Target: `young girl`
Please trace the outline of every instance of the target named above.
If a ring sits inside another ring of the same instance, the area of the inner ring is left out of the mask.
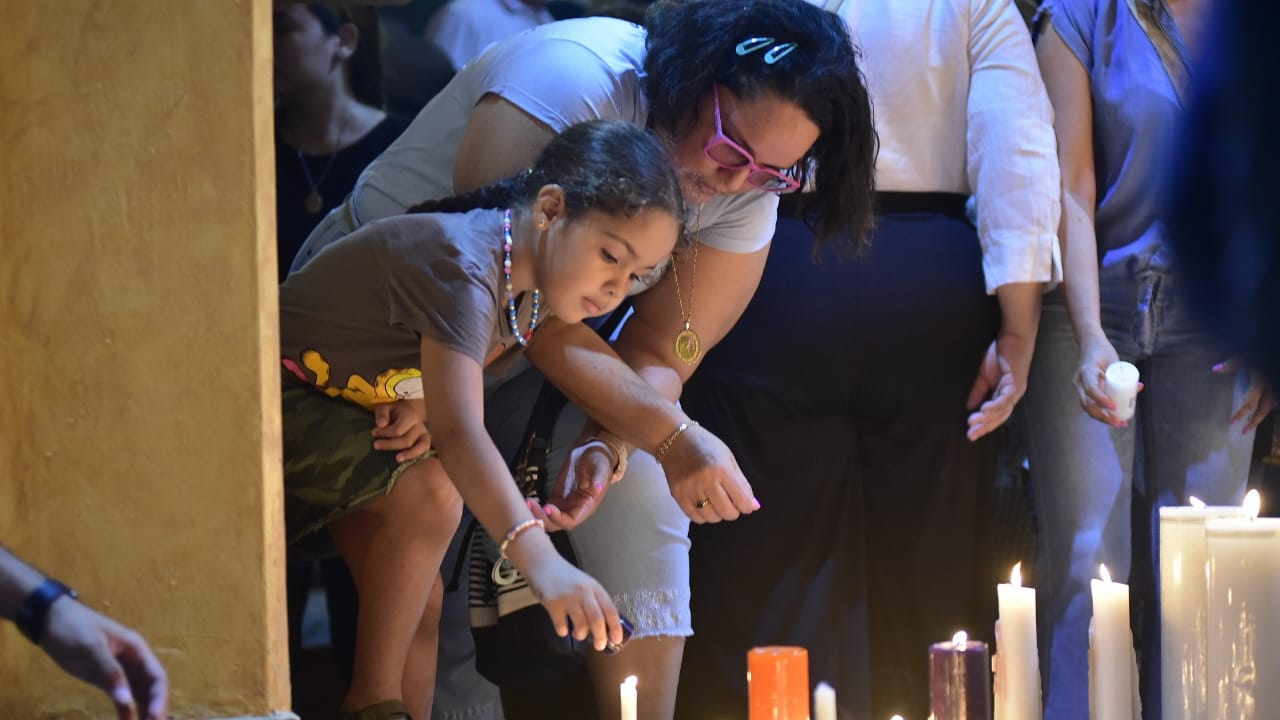
[[[437,624],[442,590],[439,570],[464,500],[546,607],[558,632],[582,640],[590,634],[597,648],[623,640],[618,614],[606,590],[557,554],[539,521],[533,517],[483,426],[484,375],[500,375],[528,343],[537,342],[538,322],[552,315],[569,324],[616,309],[634,280],[667,262],[680,231],[683,208],[680,187],[665,151],[642,128],[618,122],[592,122],[571,127],[547,146],[531,170],[466,196],[426,204],[407,214],[372,223],[327,249],[281,286],[285,477],[290,545],[326,527],[351,569],[360,593],[354,680],[344,703],[344,719],[428,718],[434,687]]]

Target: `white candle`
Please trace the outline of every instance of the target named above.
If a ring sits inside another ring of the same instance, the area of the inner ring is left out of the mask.
[[[1273,717],[1280,706],[1280,518],[1210,520],[1205,524],[1209,574],[1207,623],[1207,718],[1233,720]]]
[[[636,676],[627,676],[620,686],[621,720],[636,720],[637,716],[637,687],[638,681]]]
[[[813,702],[814,712],[814,720],[837,720],[836,695],[834,688],[825,682],[820,682],[815,689]]]
[[[1116,408],[1111,414],[1115,419],[1125,421],[1131,419],[1135,412],[1139,380],[1139,370],[1132,364],[1125,361],[1119,361],[1108,366],[1104,372],[1104,388],[1106,393],[1115,404]]]
[[[1011,571],[1010,584],[998,584],[998,618],[996,629],[997,643],[994,712],[995,720],[1016,720],[1041,717],[1041,686],[1038,655],[1036,615],[1036,594],[1034,588],[1022,587],[1020,562]]]
[[[1090,629],[1090,707],[1092,720],[1135,720],[1136,670],[1129,616],[1129,588],[1127,584],[1112,581],[1104,564],[1100,569],[1101,579],[1092,579],[1093,618]]]
[[[1192,507],[1160,507],[1160,526],[1159,530],[1162,693],[1162,717],[1166,720],[1200,720],[1206,717],[1206,651],[1207,613],[1206,521],[1216,519],[1245,517],[1244,509],[1236,506],[1208,507],[1191,497]]]

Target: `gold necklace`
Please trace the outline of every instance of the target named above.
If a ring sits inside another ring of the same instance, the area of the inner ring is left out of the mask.
[[[343,121],[337,136],[337,143],[340,147],[330,154],[318,178],[313,180],[312,173],[301,149],[295,150],[305,178],[310,190],[304,202],[304,206],[308,213],[314,215],[324,210],[324,199],[320,192],[320,188],[331,170],[337,155],[345,148],[341,147],[352,114],[349,107],[343,117]]]
[[[701,228],[700,207],[697,215],[689,282],[690,290],[688,308],[686,312],[677,272],[675,254],[671,258],[671,270],[677,296],[683,327],[675,336],[673,346],[676,357],[686,365],[692,365],[699,360],[701,352],[700,337],[691,327],[696,276],[696,265]]]

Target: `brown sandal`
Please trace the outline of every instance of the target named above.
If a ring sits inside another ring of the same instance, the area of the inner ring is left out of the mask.
[[[403,702],[399,700],[386,700],[374,704],[357,711],[341,711],[339,715],[340,720],[413,720]]]

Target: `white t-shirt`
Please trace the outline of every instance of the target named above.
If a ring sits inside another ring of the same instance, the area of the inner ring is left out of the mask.
[[[360,175],[351,197],[352,219],[357,225],[398,213],[421,202],[453,195],[453,163],[474,107],[483,96],[493,92],[558,132],[576,123],[596,119],[614,119],[645,126],[648,112],[644,89],[645,30],[627,21],[597,17],[561,21],[541,26],[494,44],[467,66],[422,110],[404,133]],[[710,199],[700,209],[700,243],[726,252],[749,253],[765,247],[772,237],[777,213],[777,195],[754,190]]]
[[[810,0],[843,17],[863,55],[863,69],[872,101],[880,145],[876,169],[876,190],[907,192],[950,192],[974,195],[977,206],[978,234],[983,246],[986,283],[989,292],[1008,282],[1060,282],[1061,264],[1057,233],[1060,210],[1060,184],[1052,112],[1024,20],[1009,0],[936,0],[932,2],[904,2],[900,0]]]

